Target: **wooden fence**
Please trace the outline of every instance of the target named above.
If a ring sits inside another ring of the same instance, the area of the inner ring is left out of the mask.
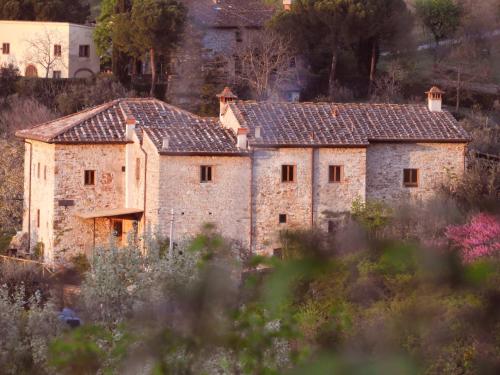
[[[1,255],[0,256],[0,263],[5,264],[15,264],[21,267],[32,267],[39,268],[41,271],[43,276],[47,275],[50,277],[56,274],[55,273],[50,266],[45,263],[37,261],[26,259]]]

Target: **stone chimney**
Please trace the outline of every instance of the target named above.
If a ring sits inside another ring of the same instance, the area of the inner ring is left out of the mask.
[[[283,0],[283,7],[285,11],[290,11],[291,9],[293,0]]]
[[[442,110],[442,97],[444,93],[444,92],[434,85],[426,94],[428,95],[428,107],[431,112],[441,112]]]
[[[237,134],[237,147],[242,150],[246,150],[248,147],[248,139],[247,137],[248,133],[248,129],[246,128],[239,128]]]
[[[227,109],[228,103],[232,102],[238,98],[231,90],[229,87],[225,87],[223,91],[219,94],[216,96],[219,98],[220,106],[220,117],[224,116],[225,113]]]
[[[132,117],[126,119],[126,138],[129,140],[133,140],[133,136],[135,132],[136,126],[136,119]]]

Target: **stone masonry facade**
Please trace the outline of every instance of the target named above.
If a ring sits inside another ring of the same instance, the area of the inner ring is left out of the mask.
[[[270,255],[280,247],[279,235],[282,230],[316,228],[329,231],[334,219],[348,213],[354,200],[379,200],[394,204],[404,201],[429,199],[450,175],[459,176],[464,173],[468,136],[448,112],[431,110],[431,106],[351,105],[328,103],[273,103],[239,102],[227,88],[219,97],[222,109],[219,118],[202,118],[154,99],[123,99],[17,133],[26,143],[25,170],[25,207],[23,231],[29,234],[31,252],[43,242],[45,262],[53,264],[64,263],[80,252],[89,256],[112,240],[123,246],[131,239],[140,241],[145,233],[153,233],[167,239],[172,229],[172,211],[174,241],[178,243],[197,234],[205,223],[213,223],[221,234],[256,253]],[[414,171],[413,181],[407,181],[407,170]]]

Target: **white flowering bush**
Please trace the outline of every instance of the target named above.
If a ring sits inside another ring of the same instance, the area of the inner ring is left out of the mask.
[[[7,286],[3,285],[0,289],[0,369],[2,374],[14,374],[27,373],[48,374],[52,372],[48,364],[48,350],[50,342],[62,332],[64,325],[59,321],[56,308],[51,302],[43,303],[40,293],[35,293],[32,297],[27,297],[24,286],[20,285],[14,292],[9,293]]]
[[[148,239],[146,248],[142,249],[136,245],[130,245],[124,248],[120,248],[113,243],[107,248],[101,248],[97,250],[91,264],[91,269],[87,273],[81,289],[81,307],[85,320],[97,324],[103,324],[110,328],[133,316],[135,312],[159,303],[164,303],[169,291],[180,285],[186,286],[196,278],[196,267],[198,256],[194,253],[187,250],[187,245],[182,244],[173,251],[162,252],[158,241]]]

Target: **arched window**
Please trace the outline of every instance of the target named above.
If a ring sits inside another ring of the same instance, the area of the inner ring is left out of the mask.
[[[32,66],[31,64],[26,67],[25,74],[26,77],[38,77],[38,73],[37,69],[33,64]]]

